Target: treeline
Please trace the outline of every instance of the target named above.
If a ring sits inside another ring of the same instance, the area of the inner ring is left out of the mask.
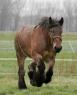
[[[53,0],[50,1],[52,2],[37,2],[37,0],[0,0],[0,31],[16,31],[16,30],[24,25],[36,25],[34,24],[38,23],[39,19],[44,16],[51,16],[56,18],[57,16],[58,20],[62,15],[64,18],[64,31],[73,32],[77,32],[77,3],[76,5],[77,1],[75,0],[64,0],[64,1],[60,3],[61,2],[53,2]]]

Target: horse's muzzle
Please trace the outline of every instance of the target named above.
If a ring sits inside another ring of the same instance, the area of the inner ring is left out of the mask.
[[[62,45],[60,48],[54,47],[55,52],[58,53],[62,50]]]

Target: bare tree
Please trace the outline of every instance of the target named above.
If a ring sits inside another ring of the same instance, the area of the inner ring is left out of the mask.
[[[77,9],[76,5],[77,5],[75,1],[75,3],[70,0],[69,1],[65,1],[64,4],[66,13],[65,16],[66,17],[65,22],[66,30],[70,32],[74,32],[72,31],[76,32],[77,30],[77,11],[76,13]]]
[[[47,1],[45,0],[44,2],[42,1],[38,2],[38,0],[0,0],[0,30],[14,30],[14,31],[22,24],[34,24],[38,23],[39,19],[43,16],[50,16],[54,17],[54,16],[56,17],[63,16],[64,18],[65,23],[64,24],[65,31],[77,31],[77,1],[75,0],[65,0],[62,2],[61,2],[63,5],[63,9],[62,10],[60,6],[57,6],[61,3],[59,2],[57,1],[52,2],[52,0],[50,2],[49,0]],[[24,8],[24,12],[23,14],[23,10]],[[23,16],[24,13],[24,18]]]
[[[12,15],[11,8],[11,3],[12,5],[11,0],[0,0],[0,30],[2,30],[6,29],[6,31],[9,27],[8,26],[10,25],[11,15]]]
[[[26,0],[24,4],[23,0],[16,0],[13,2],[13,6],[14,10],[13,8],[14,18],[14,29],[15,31],[18,27],[19,22],[22,9],[23,9],[26,2]]]

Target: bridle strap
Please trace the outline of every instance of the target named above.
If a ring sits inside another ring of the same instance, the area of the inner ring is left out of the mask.
[[[54,36],[50,33],[49,32],[50,38],[54,39],[58,38],[62,40],[62,36]]]
[[[60,36],[53,36],[53,39],[58,38],[62,39],[62,37]]]

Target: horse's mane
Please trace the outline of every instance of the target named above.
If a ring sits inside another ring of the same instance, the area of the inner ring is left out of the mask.
[[[45,28],[47,28],[59,26],[58,20],[56,19],[52,19],[52,21],[53,22],[49,23],[49,17],[43,17],[40,21],[35,27],[36,29],[37,26],[41,26]]]

